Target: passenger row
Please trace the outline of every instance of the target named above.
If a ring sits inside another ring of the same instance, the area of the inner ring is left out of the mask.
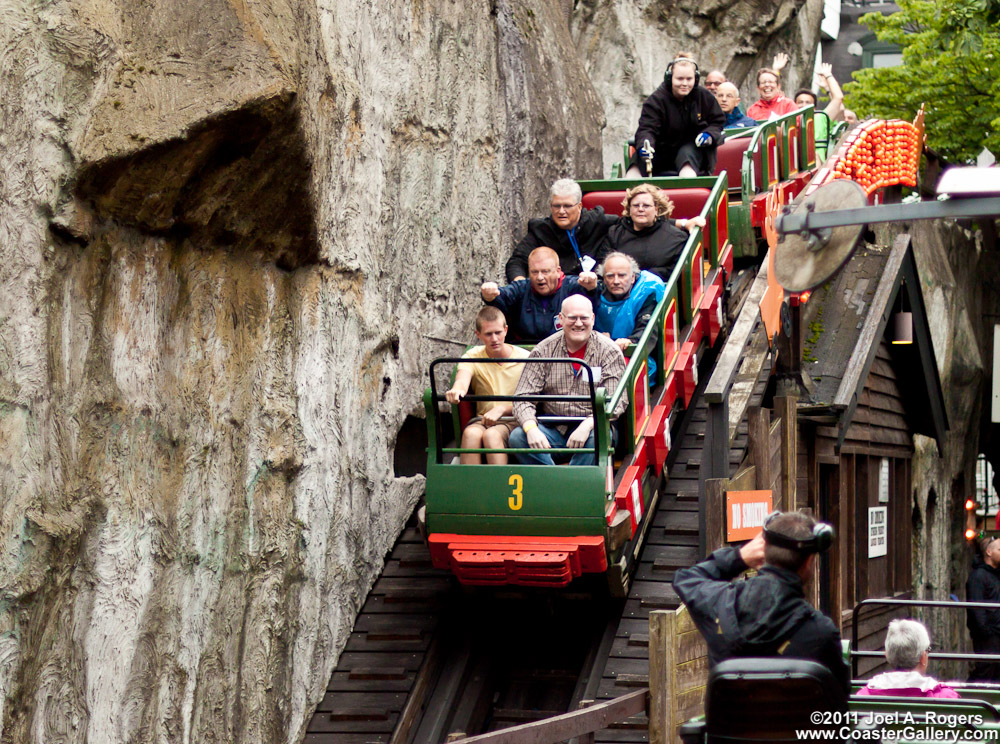
[[[663,83],[644,101],[634,139],[635,149],[628,170],[628,177],[678,175],[682,177],[707,176],[716,172],[717,147],[725,140],[725,129],[753,127],[759,123],[791,113],[807,106],[817,107],[818,94],[809,88],[799,89],[791,100],[781,90],[781,71],[788,62],[788,54],[777,54],[771,67],[758,69],[756,83],[760,98],[743,113],[739,106],[740,100],[738,88],[717,69],[709,73],[703,87],[698,66],[691,54],[682,52],[667,66]],[[821,65],[817,78],[830,95],[830,102],[824,110],[816,137],[826,142],[830,122],[837,119],[843,110],[843,94],[829,64]],[[825,144],[819,153],[821,160],[825,155]]]

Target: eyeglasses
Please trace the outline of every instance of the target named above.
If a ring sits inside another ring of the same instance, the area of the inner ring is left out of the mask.
[[[721,86],[721,82],[708,81],[707,80],[703,86],[709,89],[713,89],[719,87],[720,84]]]
[[[569,316],[563,316],[564,320],[568,323],[572,325],[578,324],[585,324],[593,320],[593,315],[571,315]]]
[[[634,202],[630,206],[630,208],[640,210],[651,209],[655,208],[653,204],[638,203]]]
[[[568,204],[560,204],[550,203],[550,208],[552,212],[567,212],[571,210],[582,203],[578,203]]]

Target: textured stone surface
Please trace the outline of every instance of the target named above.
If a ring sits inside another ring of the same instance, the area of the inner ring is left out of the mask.
[[[603,174],[608,175],[613,164],[622,161],[622,145],[634,135],[642,103],[662,81],[665,68],[679,51],[693,53],[703,74],[718,68],[740,87],[743,109],[757,99],[754,77],[757,68],[770,65],[775,53],[785,52],[791,55],[782,84],[787,95],[811,81],[824,5],[823,0],[639,0],[579,0],[573,15],[572,32],[588,75],[599,94],[608,123],[603,133]]]
[[[271,742],[297,741],[372,581],[422,489],[421,477],[393,477],[395,437],[407,415],[417,413],[429,359],[456,350],[429,337],[466,339],[480,276],[496,274],[526,216],[544,204],[544,187],[557,176],[599,171],[600,106],[578,63],[561,3],[268,1],[150,3],[139,0],[11,0],[0,5],[0,98],[3,102],[0,191],[0,546],[0,742]]]

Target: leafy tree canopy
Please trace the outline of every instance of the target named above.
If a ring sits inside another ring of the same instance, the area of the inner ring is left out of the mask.
[[[903,62],[900,66],[864,69],[853,74],[855,81],[845,86],[847,105],[863,117],[872,116],[912,120],[922,103],[926,104],[926,130],[929,146],[953,162],[974,161],[984,146],[1000,157],[1000,0],[898,0],[901,11],[887,16],[876,13],[866,14],[859,20],[871,29],[879,40],[902,46]]]

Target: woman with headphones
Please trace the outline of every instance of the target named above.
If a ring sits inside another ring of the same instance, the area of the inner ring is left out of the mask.
[[[713,175],[716,159],[716,148],[722,139],[725,117],[714,95],[707,89],[699,85],[700,78],[696,62],[687,53],[681,53],[668,65],[663,82],[644,103],[635,136],[636,158],[634,162],[645,176],[677,175],[688,177]]]

